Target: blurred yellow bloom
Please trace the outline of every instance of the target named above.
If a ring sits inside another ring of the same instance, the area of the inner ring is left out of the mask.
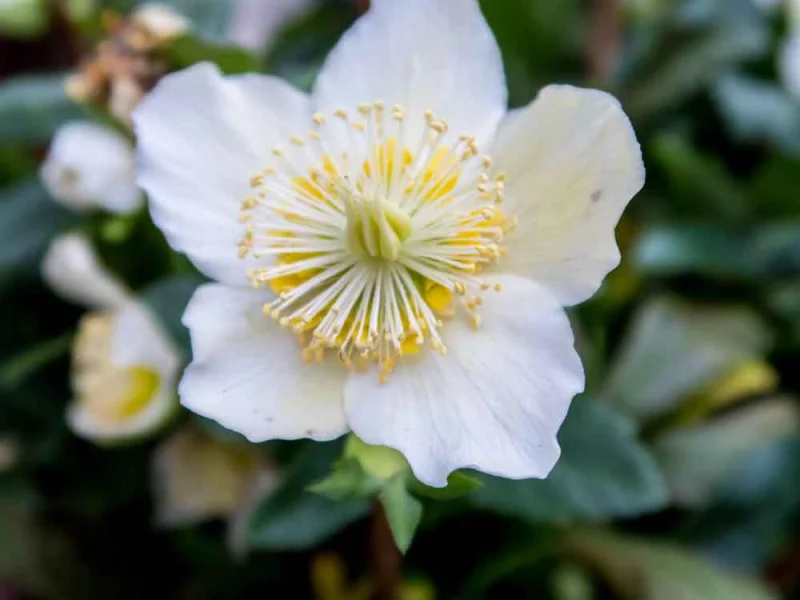
[[[233,442],[223,442],[190,425],[181,428],[159,445],[152,459],[152,482],[156,522],[163,527],[183,527],[214,518],[229,518],[228,547],[235,556],[241,556],[247,551],[246,538],[249,517],[256,501],[277,484],[276,470],[254,446]]]

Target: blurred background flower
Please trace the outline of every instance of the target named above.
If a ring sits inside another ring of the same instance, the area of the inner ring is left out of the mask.
[[[575,401],[559,434],[562,456],[548,479],[511,481],[461,469],[441,491],[415,481],[401,457],[352,437],[324,443],[274,441],[256,445],[177,406],[176,384],[191,347],[180,317],[194,289],[205,281],[184,257],[171,251],[150,219],[144,197],[133,185],[135,134],[130,127],[130,113],[162,76],[204,60],[228,74],[260,71],[278,75],[306,91],[336,40],[370,3],[356,0],[270,1],[171,0],[159,5],[131,0],[0,1],[0,583],[0,597],[45,599],[140,598],[486,598],[755,600],[799,597],[800,591],[800,97],[799,4],[790,0],[483,0],[479,2],[502,51],[512,108],[527,104],[539,89],[552,82],[597,86],[619,97],[642,146],[649,177],[616,232],[623,259],[594,299],[569,311],[587,378],[586,393]]]
[[[82,210],[101,208],[116,213],[132,213],[142,205],[142,195],[134,183],[134,166],[133,147],[130,141],[112,129],[89,122],[72,122],[61,127],[55,134],[47,155],[41,166],[41,180],[53,198],[71,209]]]

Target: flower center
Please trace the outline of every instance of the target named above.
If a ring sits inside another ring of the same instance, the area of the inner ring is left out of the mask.
[[[111,361],[111,340],[113,333],[114,316],[105,314],[90,314],[81,323],[73,355],[74,365],[74,378],[73,383],[78,401],[99,420],[112,423],[132,417],[141,411],[150,403],[160,384],[160,375],[150,368],[142,366],[120,367]]]
[[[466,314],[475,328],[481,324],[477,310],[483,301],[482,292],[500,287],[485,278],[485,269],[506,253],[501,241],[515,223],[500,210],[504,192],[504,174],[490,177],[491,159],[480,154],[474,138],[469,135],[453,136],[446,123],[429,111],[416,120],[408,118],[399,104],[386,111],[383,101],[359,105],[352,118],[346,109],[336,109],[330,122],[323,114],[314,115],[311,133],[293,136],[287,146],[273,148],[275,163],[250,178],[254,192],[242,202],[241,217],[246,231],[239,245],[239,255],[265,259],[269,266],[252,268],[247,277],[254,288],[269,286],[278,298],[264,307],[264,312],[299,335],[306,360],[322,360],[326,350],[335,350],[346,368],[365,368],[371,361],[379,364],[383,380],[401,356],[417,353],[425,343],[443,355],[447,351],[439,334],[444,319]]]

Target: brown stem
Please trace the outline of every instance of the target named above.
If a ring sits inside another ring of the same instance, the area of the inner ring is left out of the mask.
[[[621,48],[622,24],[622,7],[621,0],[590,0],[591,4],[590,27],[587,59],[586,63],[588,77],[591,82],[607,82],[613,74],[617,64]]]
[[[382,505],[377,499],[373,506],[370,528],[370,554],[369,559],[371,572],[372,590],[371,600],[399,600],[402,582],[401,565],[401,556],[397,548]]]
[[[358,0],[358,8],[359,12],[366,12],[366,11],[369,7],[370,1],[368,0]]]
[[[788,592],[800,586],[800,543],[796,543],[791,546],[780,556],[774,562],[768,570],[766,575],[769,582],[778,590]]]

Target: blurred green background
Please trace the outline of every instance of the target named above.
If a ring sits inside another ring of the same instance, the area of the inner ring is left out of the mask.
[[[792,36],[800,36],[800,11],[791,2],[739,0],[482,0],[481,4],[503,52],[512,106],[527,104],[546,83],[565,82],[607,89],[620,98],[643,148],[648,181],[616,229],[623,259],[596,297],[570,312],[589,381],[559,435],[564,455],[548,480],[514,482],[471,474],[467,492],[451,499],[429,498],[430,490],[417,490],[424,511],[402,565],[403,598],[502,598],[708,600],[800,598],[800,197],[800,61],[790,53]],[[36,172],[58,127],[78,118],[113,122],[103,105],[79,106],[64,95],[64,75],[75,71],[108,32],[106,9],[126,16],[137,4],[131,0],[3,0],[0,4],[0,598],[280,598],[355,599],[377,594],[386,541],[377,538],[367,500],[335,502],[306,489],[329,473],[343,443],[271,442],[253,447],[216,425],[184,412],[150,439],[120,447],[102,447],[76,437],[63,418],[70,398],[70,348],[83,308],[58,298],[41,279],[39,264],[53,236],[75,228],[89,236],[106,264],[151,307],[189,356],[179,317],[199,277],[186,260],[172,253],[144,210],[128,215],[70,211],[49,198]],[[326,53],[363,9],[366,2],[255,2],[265,26],[243,34],[240,2],[176,0],[169,3],[191,20],[191,32],[158,51],[169,71],[208,58],[232,73],[256,69],[277,74],[308,90]],[[171,498],[158,469],[182,448],[192,457],[172,464],[189,488]],[[228,498],[213,495],[219,486],[244,490]]]

